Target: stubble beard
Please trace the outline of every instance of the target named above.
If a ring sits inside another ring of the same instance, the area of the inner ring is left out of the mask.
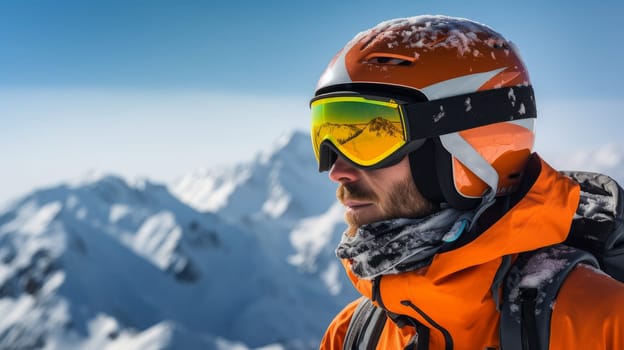
[[[435,211],[435,206],[422,196],[411,179],[406,179],[394,185],[383,199],[371,189],[367,188],[360,183],[347,183],[339,185],[336,194],[339,201],[344,204],[346,200],[354,200],[370,202],[379,208],[377,215],[361,215],[357,212],[349,212],[345,213],[345,220],[348,226],[346,233],[350,236],[354,236],[358,228],[363,225],[384,220],[399,218],[418,218],[426,216]]]

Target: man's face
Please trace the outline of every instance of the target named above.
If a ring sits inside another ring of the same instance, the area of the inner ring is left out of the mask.
[[[412,179],[408,158],[406,157],[394,166],[373,170],[364,170],[354,167],[339,156],[329,171],[329,178],[338,184],[337,195],[338,200],[346,207],[345,220],[349,226],[347,231],[348,235],[354,235],[358,227],[362,225],[393,218],[416,218],[425,216],[433,212],[434,208],[433,204],[426,200],[417,189]]]

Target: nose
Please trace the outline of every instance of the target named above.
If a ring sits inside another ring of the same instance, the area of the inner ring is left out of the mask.
[[[339,183],[353,182],[359,180],[359,169],[358,169],[352,165],[342,157],[338,156],[329,171],[329,178],[333,181]]]

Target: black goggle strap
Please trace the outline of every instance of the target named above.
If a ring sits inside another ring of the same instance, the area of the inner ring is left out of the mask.
[[[536,118],[536,107],[532,86],[522,86],[508,87],[471,93],[435,100],[405,105],[408,130],[411,140],[415,140],[442,135],[495,123],[515,120],[519,119]]]
[[[443,147],[454,157],[463,164],[467,165],[471,171],[490,187],[484,194],[480,206],[479,214],[493,203],[498,189],[499,176],[495,169],[462,137],[457,132],[459,131],[500,122],[515,121],[519,124],[524,124],[523,119],[536,118],[536,109],[532,86],[516,86],[465,94],[406,106],[408,127],[411,139],[418,139],[438,136]]]

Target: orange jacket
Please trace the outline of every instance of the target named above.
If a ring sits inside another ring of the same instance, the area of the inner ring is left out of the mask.
[[[557,172],[541,160],[541,170],[535,182],[525,196],[495,223],[471,242],[457,249],[437,254],[429,266],[416,271],[384,276],[378,281],[378,300],[390,312],[408,316],[427,326],[430,330],[429,348],[433,350],[449,349],[447,342],[452,342],[450,349],[461,350],[499,349],[499,316],[490,288],[503,257],[563,242],[567,235],[579,201],[580,191],[578,184]],[[579,349],[624,349],[624,284],[590,268],[580,265],[573,270],[564,283],[554,305],[551,324],[550,350]],[[320,346],[321,350],[341,350],[348,325],[358,301],[354,301],[343,309],[330,324]],[[376,349],[402,349],[415,336],[415,328],[408,326],[400,328],[388,318]],[[342,262],[356,289],[365,297],[372,298],[373,281],[359,279],[351,271],[348,260]]]

